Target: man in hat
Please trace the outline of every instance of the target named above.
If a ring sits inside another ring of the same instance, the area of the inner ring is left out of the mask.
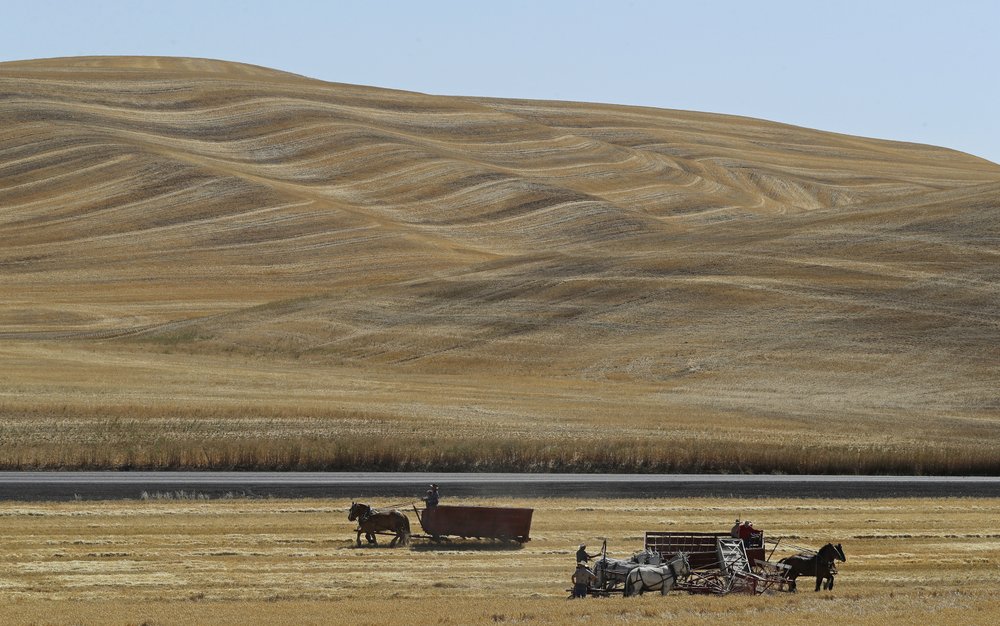
[[[428,508],[433,508],[437,506],[439,502],[439,498],[438,487],[436,484],[431,484],[429,489],[426,495],[423,499],[425,502]]]
[[[585,566],[589,561],[590,559],[594,558],[594,555],[589,555],[586,551],[586,544],[580,544],[578,550],[576,554],[576,562],[583,562]]]
[[[597,577],[587,566],[586,562],[582,561],[577,563],[577,567],[571,578],[573,585],[572,598],[586,598],[591,583],[596,581]]]

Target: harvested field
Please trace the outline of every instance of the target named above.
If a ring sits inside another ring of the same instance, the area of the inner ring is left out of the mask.
[[[511,469],[594,471],[1000,473],[1000,263],[1000,165],[947,149],[846,136],[732,116],[609,105],[445,97],[315,81],[258,67],[197,59],[77,58],[0,64],[0,420],[0,468]]]
[[[9,391],[0,401],[0,469],[237,469],[651,472],[715,472],[995,474],[1000,463],[998,421],[933,415],[918,420],[907,414],[837,415],[820,420],[782,416],[749,418],[738,411],[717,412],[669,398],[658,385],[636,382],[455,375],[391,375],[375,369],[333,368],[276,359],[259,360],[239,355],[154,354],[115,345],[15,343],[0,346],[0,354],[15,366],[0,387]]]
[[[721,499],[586,500],[556,499],[455,500],[451,503],[535,507],[531,542],[520,548],[464,540],[439,549],[417,541],[411,549],[355,548],[345,503],[322,500],[163,500],[42,504],[0,503],[0,555],[7,567],[0,581],[0,598],[6,623],[351,623],[384,620],[402,623],[575,623],[598,620],[644,624],[669,619],[697,624],[731,620],[799,624],[838,620],[861,624],[961,623],[990,625],[1000,617],[995,588],[1000,582],[1000,535],[994,532],[1000,499],[891,499],[887,500]],[[849,561],[841,565],[835,591],[816,594],[806,582],[800,582],[801,593],[748,597],[649,596],[638,599],[564,601],[576,545],[583,540],[593,549],[606,536],[612,553],[624,557],[640,547],[644,530],[714,531],[727,527],[738,514],[787,543],[816,547],[830,540],[843,543]]]

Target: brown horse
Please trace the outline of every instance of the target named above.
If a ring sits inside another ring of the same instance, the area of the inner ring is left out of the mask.
[[[377,545],[376,532],[389,532],[396,534],[390,543],[390,547],[394,547],[398,542],[405,546],[409,541],[410,535],[410,528],[407,516],[398,511],[378,512],[366,504],[352,502],[348,520],[358,522],[357,537],[357,546],[361,548],[360,533],[365,533],[367,542],[372,545]]]
[[[816,581],[815,591],[819,591],[822,583],[823,588],[832,590],[834,582],[834,576],[837,571],[834,560],[846,561],[846,557],[840,544],[827,543],[814,555],[800,554],[780,559],[779,563],[786,565],[790,568],[785,576],[789,583],[789,591],[796,592],[796,578],[801,575],[816,576]],[[823,584],[824,579],[828,582]]]

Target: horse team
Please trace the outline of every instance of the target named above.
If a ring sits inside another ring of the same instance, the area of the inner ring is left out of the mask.
[[[384,512],[377,511],[367,504],[352,502],[348,517],[348,521],[357,521],[358,525],[357,531],[357,546],[361,548],[361,533],[365,534],[367,542],[371,545],[377,545],[376,534],[381,533],[395,534],[389,545],[394,548],[397,544],[408,545],[411,533],[408,517],[396,510]]]
[[[800,576],[815,576],[816,582],[815,592],[821,589],[832,590],[834,585],[834,577],[837,573],[835,561],[847,561],[841,544],[827,543],[814,554],[799,554],[779,560],[779,564],[787,566],[788,570],[784,577],[789,581],[789,591],[796,591],[796,579]]]
[[[624,582],[624,593],[626,597],[643,594],[648,591],[660,591],[664,596],[679,583],[687,580],[693,571],[687,554],[680,553],[664,564],[650,564],[648,550],[634,555],[628,562],[605,557],[596,563],[594,578],[599,591],[613,589],[619,582]],[[815,552],[803,552],[777,561],[782,567],[781,581],[791,593],[796,591],[796,579],[801,576],[815,576],[817,593],[820,589],[832,590],[837,572],[836,561],[847,561],[841,544],[828,543]],[[696,590],[688,585],[688,591]]]

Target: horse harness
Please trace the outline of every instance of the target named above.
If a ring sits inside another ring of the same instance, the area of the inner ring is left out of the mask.
[[[678,574],[674,566],[674,561],[672,560],[668,562],[668,567],[670,571],[672,577],[675,582],[678,578]]]
[[[358,518],[359,526],[367,521],[376,515],[381,513],[372,507],[369,507],[367,511]]]
[[[671,579],[676,582],[678,580],[679,576],[674,566],[674,561],[668,561],[667,566],[670,572]],[[643,576],[644,572],[641,568],[638,571],[640,582],[641,580],[644,586],[646,582]],[[660,582],[662,585],[667,578],[667,576],[658,571],[660,575]],[[656,568],[658,570],[662,568]]]

